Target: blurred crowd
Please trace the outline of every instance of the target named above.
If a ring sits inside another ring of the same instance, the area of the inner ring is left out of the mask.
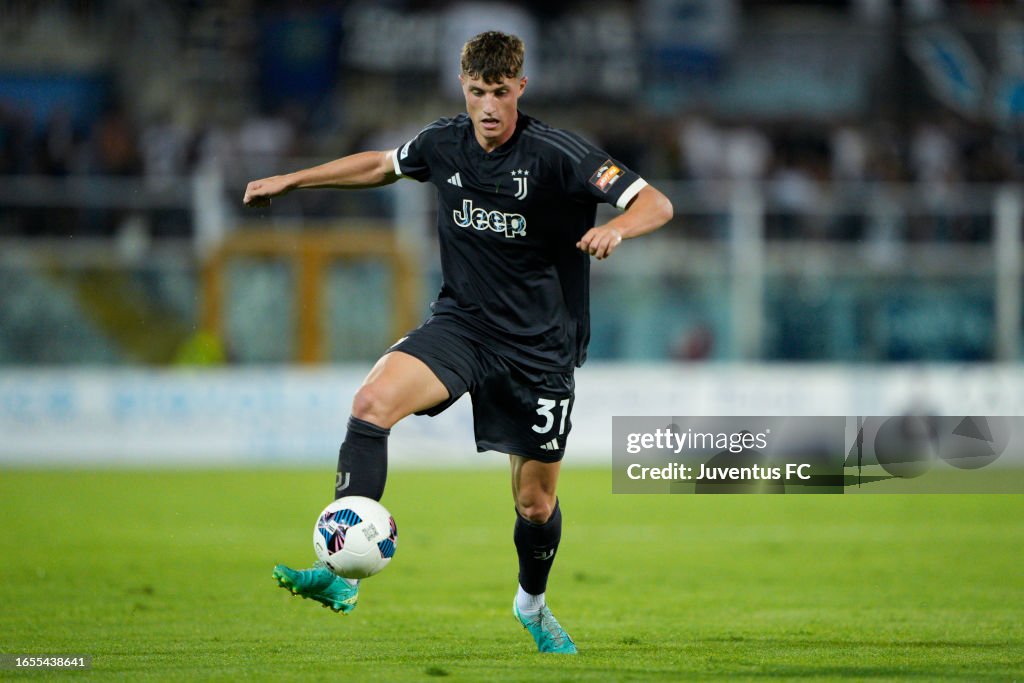
[[[990,127],[971,124],[951,115],[921,117],[902,127],[892,120],[836,122],[823,125],[804,122],[784,122],[761,126],[724,124],[698,116],[687,116],[677,124],[672,153],[678,161],[672,168],[673,176],[702,184],[717,180],[762,182],[768,211],[768,237],[863,239],[868,228],[863,201],[872,187],[913,193],[915,213],[901,229],[900,237],[910,240],[984,240],[990,235],[990,226],[963,203],[966,194],[973,191],[986,195],[994,186],[1024,178],[1024,168],[1015,154],[1016,141],[1012,135],[1000,135]]]
[[[789,275],[764,277],[763,358],[798,360],[974,360],[994,358],[996,307],[990,275],[971,270],[969,243],[991,240],[995,189],[1024,180],[1024,15],[1019,0],[633,0],[504,2],[479,0],[183,0],[8,0],[0,12],[0,237],[55,238],[76,257],[81,237],[114,236],[117,256],[139,271],[130,277],[81,278],[101,315],[75,303],[73,277],[59,281],[41,269],[10,274],[0,287],[0,363],[68,359],[108,362],[128,356],[101,333],[135,329],[139,320],[180,320],[180,326],[150,325],[138,338],[149,344],[155,327],[172,348],[177,332],[195,328],[198,280],[184,269],[144,263],[149,237],[201,238],[210,214],[292,228],[303,219],[394,218],[399,204],[389,192],[299,192],[265,211],[244,213],[240,203],[246,181],[369,149],[394,149],[435,118],[459,112],[457,45],[476,32],[499,25],[526,38],[530,83],[522,109],[552,125],[579,131],[669,193],[677,209],[676,228],[658,234],[725,241],[740,214],[762,216],[769,239],[829,240],[822,248],[777,249],[778,254],[810,253],[867,267],[854,277],[823,271],[811,256]],[[731,288],[685,269],[625,276],[606,270],[593,284],[615,291],[595,313],[592,357],[605,359],[736,358],[740,352]],[[245,299],[237,306],[241,360],[287,361],[290,341],[271,333],[288,314],[287,271],[272,263],[251,263],[235,272]],[[954,257],[935,278],[919,281],[906,262],[932,250]],[[901,248],[910,241],[957,242],[955,249],[918,250]],[[431,226],[429,207],[406,201],[404,217],[421,215],[424,231]],[[126,301],[139,307],[121,318],[106,315]],[[1016,96],[998,101],[1003,83],[1017,84]],[[943,28],[912,41],[919,26]],[[63,338],[74,339],[73,349],[52,347]],[[835,241],[859,242],[851,249],[836,248]],[[351,334],[374,338],[357,324]]]
[[[722,182],[757,182],[765,190],[769,237],[861,239],[869,228],[862,215],[867,188],[881,182],[916,189],[920,211],[940,218],[911,221],[899,228],[900,238],[982,240],[988,237],[987,222],[969,214],[958,215],[959,200],[974,187],[1024,180],[1024,139],[1015,128],[957,114],[919,93],[906,107],[871,104],[858,116],[730,116],[698,102],[666,107],[636,95],[644,85],[618,75],[644,71],[621,63],[645,54],[637,44],[620,54],[606,47],[590,56],[589,29],[616,39],[616,18],[631,11],[631,4],[607,3],[592,14],[567,12],[563,3],[474,3],[388,2],[352,15],[341,10],[361,7],[356,3],[238,3],[238,15],[259,8],[274,20],[249,21],[246,30],[258,36],[219,46],[222,58],[257,66],[253,84],[237,116],[206,116],[208,99],[166,96],[162,106],[140,106],[142,89],[119,82],[105,90],[105,105],[85,120],[57,107],[42,121],[0,94],[0,176],[133,177],[155,192],[214,165],[226,174],[228,191],[238,195],[245,180],[374,146],[397,145],[431,117],[451,114],[456,100],[424,97],[439,82],[419,72],[406,72],[403,60],[417,59],[415,34],[398,51],[371,54],[359,38],[375,25],[385,35],[418,30],[428,14],[438,21],[427,33],[442,44],[437,27],[461,22],[467,29],[502,12],[512,26],[522,23],[524,32],[539,31],[537,18],[553,15],[579,39],[565,48],[581,59],[604,60],[603,98],[561,101],[537,84],[524,101],[524,109],[558,126],[580,130],[626,164],[659,181],[673,181],[698,196],[721,191]],[[707,35],[721,35],[720,44],[666,44],[665,51],[704,49],[699,59],[672,57],[694,79],[716,78],[735,38],[737,17],[760,9],[758,2],[693,2],[708,11]],[[67,218],[55,226],[40,214],[0,205],[0,234],[55,235],[67,230]],[[195,24],[216,5],[195,0],[179,7],[178,25]],[[825,4],[850,12],[881,13],[888,3],[865,1]],[[678,0],[646,0],[641,4],[648,18],[679,8]],[[304,215],[327,215],[343,209],[329,201],[310,200],[300,208]],[[694,232],[710,238],[722,235],[716,221],[694,221]],[[557,74],[561,62],[541,47],[547,74]],[[170,234],[188,234],[188,221],[169,222],[162,230]],[[80,231],[112,231],[118,228],[95,221],[74,227]],[[356,28],[348,27],[347,50],[340,49],[343,18],[353,16]],[[922,12],[943,4],[921,0],[906,5]],[[219,10],[212,27],[231,24]],[[383,211],[387,208],[370,202],[358,210]],[[386,63],[383,72],[352,76]],[[359,101],[371,114],[353,115]],[[308,50],[293,64],[297,45]],[[99,9],[97,2],[73,6]],[[371,102],[392,102],[388,110]]]
[[[880,181],[950,186],[960,183],[993,183],[1022,180],[1024,169],[1016,136],[947,116],[914,121],[905,132],[892,121],[823,123],[807,122],[732,123],[696,113],[684,113],[675,118],[660,117],[649,125],[585,132],[623,161],[639,168],[654,168],[662,178],[701,181],[735,180],[780,181],[783,196],[800,194],[807,184]],[[332,151],[322,148],[327,141],[308,127],[308,113],[294,107],[290,112],[250,116],[233,127],[192,127],[167,117],[137,121],[116,101],[86,128],[76,127],[65,113],[56,113],[41,128],[12,107],[0,103],[0,175],[80,175],[142,176],[151,179],[189,175],[208,157],[238,159],[270,169],[281,159],[297,156],[322,156]],[[378,130],[363,130],[347,138],[354,143],[379,140],[391,131],[386,126]],[[566,127],[574,123],[572,111],[565,111]],[[522,104],[529,111],[529,97]]]
[[[953,207],[970,185],[1021,181],[1024,175],[1016,137],[947,116],[914,121],[906,133],[892,121],[817,124],[808,122],[732,123],[691,112],[674,118],[660,117],[649,125],[609,130],[591,130],[585,132],[622,162],[653,178],[691,182],[699,193],[727,181],[753,181],[763,184],[772,215],[802,215],[809,220],[776,220],[768,227],[772,237],[859,238],[858,229],[810,220],[838,198],[857,195],[865,185],[880,182],[919,186],[923,205],[938,212]],[[140,177],[154,191],[181,181],[207,163],[221,164],[235,184],[249,178],[283,172],[309,159],[325,159],[359,150],[361,145],[397,144],[409,130],[383,128],[341,138],[320,136],[306,124],[302,110],[248,117],[234,127],[192,127],[168,117],[140,122],[115,103],[85,129],[76,128],[65,114],[51,117],[44,127],[35,127],[12,109],[0,107],[0,175]],[[909,239],[984,239],[985,227],[977,221],[965,220],[940,229],[937,224],[906,234]],[[46,226],[26,226],[25,232],[47,231]],[[556,118],[550,122],[572,127],[571,112],[564,123]]]

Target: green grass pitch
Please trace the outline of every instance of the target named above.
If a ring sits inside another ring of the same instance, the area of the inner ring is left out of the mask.
[[[510,614],[516,574],[508,475],[503,471],[392,472],[384,501],[396,516],[400,533],[396,559],[384,573],[363,583],[359,608],[350,616],[335,614],[278,588],[270,575],[275,562],[309,563],[314,518],[329,497],[334,476],[328,471],[0,471],[0,653],[92,655],[91,672],[0,672],[0,677],[120,679],[396,680],[537,681],[835,679],[1024,680],[1024,495],[714,496],[612,496],[609,471],[565,468],[560,490],[565,522],[563,541],[548,590],[549,604],[582,650],[578,657],[541,656]]]

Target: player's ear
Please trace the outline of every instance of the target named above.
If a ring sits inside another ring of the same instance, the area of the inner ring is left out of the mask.
[[[522,76],[520,80],[519,94],[522,95],[525,90],[527,84],[527,80],[528,80],[526,76]]]

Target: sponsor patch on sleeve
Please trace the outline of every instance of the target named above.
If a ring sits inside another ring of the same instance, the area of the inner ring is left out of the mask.
[[[589,182],[603,192],[607,193],[611,186],[624,174],[624,170],[619,167],[610,159],[604,161],[591,177]]]

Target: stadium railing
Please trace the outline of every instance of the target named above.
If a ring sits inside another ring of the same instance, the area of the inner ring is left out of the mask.
[[[614,258],[594,266],[594,359],[834,360],[867,362],[901,360],[1019,360],[1021,356],[1021,227],[1024,202],[1015,186],[961,186],[951,192],[914,185],[819,185],[816,201],[798,207],[784,201],[770,184],[654,182],[674,200],[676,220],[657,234],[629,244]],[[1,363],[171,362],[182,336],[217,319],[201,307],[203,266],[222,247],[240,253],[269,238],[288,252],[294,234],[315,223],[323,229],[323,204],[313,216],[290,197],[274,206],[286,213],[244,213],[238,200],[242,191],[210,168],[195,176],[154,183],[143,178],[3,178],[0,189],[0,279],[21,285],[0,288],[0,359]],[[419,286],[397,285],[410,299],[386,297],[388,310],[359,315],[391,280],[376,270],[355,270],[351,277],[334,270],[307,280],[305,287],[352,288],[312,317],[287,293],[303,288],[301,277],[265,277],[263,290],[245,285],[267,265],[264,257],[239,270],[237,292],[252,290],[243,313],[228,292],[221,313],[233,322],[234,359],[243,362],[286,362],[298,359],[365,360],[395,338],[397,328],[418,318],[439,279],[432,230],[435,208],[428,186],[400,183],[375,193],[369,205],[341,206],[331,219],[333,237],[308,237],[314,250],[337,251],[354,228],[372,221],[376,253],[400,254]],[[289,326],[265,324],[282,316],[305,317],[300,329],[326,329],[327,343],[318,350],[312,332],[287,341]],[[23,230],[27,213],[44,222],[43,236]],[[102,222],[93,233],[79,230],[84,215]],[[163,211],[177,224],[163,236],[159,215]],[[278,308],[252,316],[268,304]],[[49,329],[46,346],[37,339]],[[115,310],[135,300],[128,312]]]

